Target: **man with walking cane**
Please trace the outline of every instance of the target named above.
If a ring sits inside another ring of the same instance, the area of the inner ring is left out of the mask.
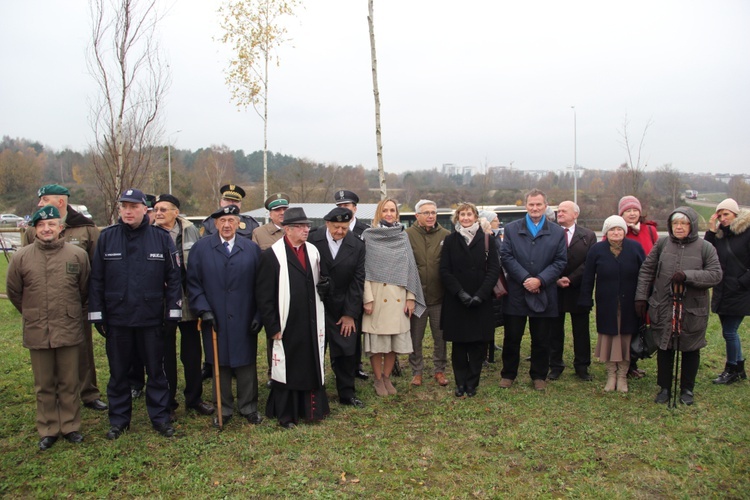
[[[259,246],[247,238],[237,237],[237,229],[240,223],[239,208],[234,205],[229,205],[218,210],[211,216],[217,231],[195,243],[191,250],[190,261],[187,271],[189,303],[192,311],[201,318],[201,326],[208,357],[214,360],[215,388],[213,401],[218,410],[214,425],[220,428],[229,421],[233,414],[232,375],[236,375],[238,408],[239,412],[249,423],[257,425],[263,421],[258,411],[257,348],[257,335],[261,328],[260,318],[256,305],[255,280],[261,253]]]
[[[673,367],[680,376],[680,403],[687,405],[693,404],[695,382],[700,362],[700,349],[706,345],[706,330],[709,313],[709,301],[708,290],[722,280],[722,270],[714,247],[698,237],[698,215],[691,207],[679,207],[671,213],[668,219],[668,236],[661,238],[647,257],[640,270],[635,298],[636,312],[645,319],[647,313],[650,317],[654,338],[660,346],[657,355],[657,380],[660,390],[655,399],[658,404],[668,404],[673,395],[676,403],[677,386],[672,384]],[[676,366],[676,353],[681,353],[682,367]]]

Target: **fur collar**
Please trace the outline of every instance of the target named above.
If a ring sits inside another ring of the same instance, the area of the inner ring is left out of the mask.
[[[739,213],[732,223],[730,224],[729,229],[734,235],[739,235],[746,231],[750,226],[750,211],[743,209],[741,209]],[[721,230],[717,230],[716,237],[720,239],[724,236],[725,231],[722,227]]]

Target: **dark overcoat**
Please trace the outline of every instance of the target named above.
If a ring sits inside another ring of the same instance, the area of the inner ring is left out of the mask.
[[[309,391],[319,389],[323,384],[320,366],[320,359],[317,335],[317,318],[315,296],[316,290],[309,257],[306,252],[306,268],[305,270],[284,239],[287,261],[290,295],[290,304],[286,326],[283,332],[282,340],[286,361],[286,389],[296,391]],[[261,256],[261,265],[256,282],[258,289],[263,291],[259,296],[259,308],[269,343],[274,341],[270,338],[281,330],[281,319],[279,307],[279,278],[280,266],[273,247],[264,250]]]
[[[328,295],[324,301],[326,335],[333,357],[346,356],[351,356],[355,354],[357,336],[360,332],[363,303],[363,294],[365,275],[365,243],[354,234],[349,231],[341,242],[336,258],[332,257],[326,235],[326,229],[322,226],[319,230],[310,233],[308,240],[319,250],[321,261],[321,276],[327,276],[331,281],[331,285]],[[342,336],[340,332],[340,325],[335,325],[344,316],[349,316],[354,319],[357,331],[347,337]]]
[[[440,263],[440,274],[445,290],[441,312],[441,325],[444,340],[454,342],[490,342],[494,339],[495,321],[492,305],[493,288],[501,271],[494,237],[489,237],[489,251],[485,252],[485,240],[484,233],[480,227],[469,245],[460,233],[454,232],[445,238]],[[483,300],[478,307],[467,308],[457,297],[460,289]]]
[[[597,242],[596,233],[576,223],[570,245],[567,246],[567,263],[562,272],[561,277],[568,277],[570,281],[570,285],[564,288],[558,287],[558,299],[559,313],[576,313],[583,314],[588,313],[589,308],[578,305],[585,266],[586,258],[589,251]]]
[[[250,334],[252,319],[261,320],[258,313],[255,280],[259,265],[261,252],[259,246],[247,238],[236,237],[231,254],[227,254],[219,234],[215,233],[196,242],[190,252],[190,263],[187,269],[188,295],[191,309],[197,316],[210,310],[215,318],[215,326],[218,336],[219,366],[240,367],[256,363],[257,351],[257,334]],[[213,349],[210,332],[204,332],[204,343],[207,359],[213,361]]]
[[[742,210],[728,227],[718,227],[716,232],[706,231],[704,238],[715,247],[723,273],[722,281],[713,288],[711,304],[712,311],[718,314],[726,315],[745,316],[750,315],[750,211]]]
[[[504,299],[504,314],[532,317],[558,317],[558,300],[556,280],[560,277],[567,261],[567,243],[564,231],[560,226],[547,220],[534,238],[528,230],[525,217],[508,224],[505,229],[501,253],[502,265],[507,274],[508,294]],[[531,277],[539,278],[542,282],[541,293],[546,295],[547,307],[541,312],[534,312],[527,304],[525,296],[526,292],[522,282]]]
[[[634,302],[640,267],[645,259],[645,254],[641,245],[634,240],[624,239],[622,249],[618,257],[615,257],[610,248],[610,244],[607,240],[596,243],[588,253],[581,285],[580,300],[581,306],[588,309],[593,305],[592,294],[595,284],[596,318],[597,333],[605,335],[630,334],[637,334],[641,321],[636,314]],[[620,311],[620,323],[618,324],[618,306]]]

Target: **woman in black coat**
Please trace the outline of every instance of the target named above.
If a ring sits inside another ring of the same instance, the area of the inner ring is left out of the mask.
[[[457,208],[453,218],[457,230],[444,240],[440,266],[440,274],[445,290],[441,314],[441,324],[445,341],[453,342],[452,355],[452,365],[457,386],[455,391],[456,397],[475,396],[488,344],[493,340],[495,325],[492,303],[492,290],[499,276],[500,268],[495,238],[486,238],[478,222],[478,213],[474,204],[462,203]]]
[[[608,392],[616,389],[621,392],[628,392],[627,379],[630,357],[630,345],[632,336],[638,332],[640,321],[635,311],[635,297],[640,267],[646,257],[642,247],[638,242],[624,238],[628,227],[621,216],[611,216],[605,220],[602,231],[606,239],[593,245],[587,255],[579,300],[579,305],[586,307],[593,307],[592,294],[596,282],[596,325],[598,334],[595,355],[606,364],[608,376],[604,390]]]

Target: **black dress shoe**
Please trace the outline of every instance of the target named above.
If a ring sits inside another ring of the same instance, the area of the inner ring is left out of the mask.
[[[658,404],[665,404],[669,402],[671,395],[670,390],[668,389],[662,388],[655,398],[654,402]]]
[[[562,374],[562,370],[557,369],[553,369],[549,371],[547,378],[550,380],[558,380]]]
[[[478,390],[474,387],[475,388],[467,388],[466,391],[466,395],[469,397],[473,397],[476,395],[477,391]]]
[[[40,440],[38,445],[40,450],[44,451],[50,448],[55,444],[58,439],[58,436],[48,436],[44,437]]]
[[[591,381],[593,380],[593,376],[587,371],[579,371],[575,374],[583,381]]]
[[[680,403],[687,405],[692,405],[694,402],[694,395],[692,391],[688,390],[682,390],[681,392],[680,399]]]
[[[174,436],[175,430],[170,423],[154,423],[153,427],[159,434],[165,437],[170,438]]]
[[[244,416],[246,419],[250,424],[257,425],[258,425],[262,423],[263,419],[260,413],[256,411]]]
[[[107,440],[115,440],[119,438],[128,428],[128,426],[124,426],[112,425],[106,435]]]
[[[83,442],[83,436],[80,432],[74,431],[63,435],[64,439],[69,442],[72,443],[78,444]]]
[[[370,375],[360,368],[360,369],[357,370],[355,374],[355,377],[360,379],[363,380],[368,380]]]
[[[461,397],[466,393],[466,389],[464,386],[460,386],[460,385],[456,387],[455,392],[455,396],[457,397]]]
[[[95,399],[95,400],[88,402],[84,403],[84,407],[97,411],[104,411],[108,409],[108,406],[103,402],[99,399]]]
[[[222,425],[225,426],[228,424],[232,417],[232,415],[227,415],[229,416],[223,416],[222,419]],[[213,423],[212,421],[214,427],[219,428],[219,421],[218,416],[214,416],[213,421]]]
[[[340,403],[344,405],[346,405],[353,406],[357,408],[361,408],[365,407],[365,405],[361,400],[356,397],[352,397],[347,399],[346,398],[340,399]]]
[[[215,408],[210,404],[204,401],[202,401],[195,405],[190,406],[189,408],[205,416],[211,415],[215,413]]]
[[[140,398],[143,394],[143,390],[141,389],[131,388],[131,395],[132,399],[136,399]]]
[[[290,422],[281,423],[280,421],[279,425],[283,428],[289,430],[297,428],[295,423],[290,421]]]

